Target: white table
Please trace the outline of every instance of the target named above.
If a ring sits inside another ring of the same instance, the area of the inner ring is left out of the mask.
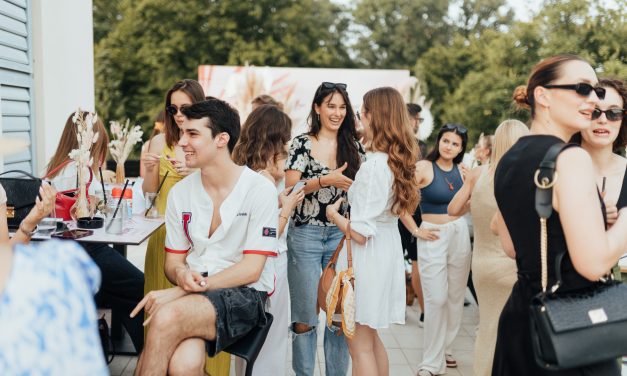
[[[118,235],[105,232],[106,222],[104,227],[97,229],[93,229],[93,235],[92,235],[75,240],[81,243],[100,243],[111,244],[117,250],[126,256],[126,247],[129,245],[139,245],[147,239],[164,224],[164,218],[146,218],[141,215],[135,215],[124,222],[124,229],[123,234]],[[51,235],[44,235],[37,233],[31,239],[41,241],[51,239]],[[77,228],[76,222],[68,222],[68,226],[71,230]]]

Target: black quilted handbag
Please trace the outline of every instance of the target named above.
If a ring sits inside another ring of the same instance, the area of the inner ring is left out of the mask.
[[[531,337],[535,360],[540,367],[550,370],[563,370],[593,364],[618,358],[627,354],[627,285],[611,280],[604,280],[585,290],[563,294],[556,294],[561,282],[560,266],[564,253],[557,255],[555,266],[556,283],[547,292],[547,235],[546,222],[552,211],[552,187],[557,177],[555,173],[555,161],[560,152],[573,144],[557,144],[549,149],[540,165],[535,177],[536,188],[535,207],[541,221],[541,275],[542,291],[532,299],[530,307],[531,329]]]
[[[0,177],[0,183],[6,192],[7,198],[7,224],[10,229],[17,229],[22,221],[28,214],[35,204],[42,182],[40,179],[24,171],[18,170],[10,170],[0,174],[0,176],[8,174],[20,174],[25,176],[21,178],[13,177]]]

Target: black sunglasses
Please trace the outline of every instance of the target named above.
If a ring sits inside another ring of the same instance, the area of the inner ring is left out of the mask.
[[[605,97],[606,89],[602,87],[598,86],[595,87],[587,83],[577,83],[579,84],[561,85],[542,85],[546,88],[551,88],[571,90],[575,91],[578,94],[585,97],[589,96],[592,91],[594,91],[599,99],[604,99]]]
[[[460,134],[466,134],[468,129],[463,126],[455,124],[446,124],[442,127],[442,131],[455,131],[455,130]]]
[[[321,86],[325,89],[333,89],[337,88],[342,90],[346,90],[347,88],[347,84],[343,83],[342,83],[322,82]]]
[[[602,110],[598,108],[595,108],[592,113],[591,119],[594,120],[600,118],[604,112],[608,121],[619,121],[623,118],[625,111],[624,109],[617,108],[613,108],[605,110]]]
[[[166,112],[172,116],[175,116],[178,112],[178,111],[183,109],[183,108],[187,106],[182,106],[179,108],[175,105],[171,104],[167,106],[166,107]]]

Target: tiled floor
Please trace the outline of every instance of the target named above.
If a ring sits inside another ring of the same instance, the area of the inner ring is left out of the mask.
[[[416,375],[418,366],[422,357],[423,341],[423,329],[418,326],[419,310],[417,303],[407,308],[406,325],[394,325],[390,328],[380,331],[381,338],[387,350],[390,366],[390,376],[409,376]],[[478,323],[478,309],[476,305],[472,304],[464,308],[464,313],[462,326],[453,344],[454,355],[458,362],[458,367],[454,369],[447,369],[447,375],[464,376],[473,376],[473,352],[476,328]],[[131,376],[136,366],[137,357],[116,356],[109,368],[112,375]],[[128,259],[143,270],[144,247],[129,247]],[[314,376],[324,376],[324,357],[322,345],[322,335],[318,335],[317,363]],[[291,351],[289,351],[286,367],[288,375],[294,375],[291,366]],[[623,375],[627,376],[627,367],[623,365]],[[235,375],[232,366],[231,375]],[[321,334],[322,327],[319,328]]]

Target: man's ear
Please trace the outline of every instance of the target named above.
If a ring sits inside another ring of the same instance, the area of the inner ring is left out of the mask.
[[[222,132],[217,135],[217,146],[220,148],[224,147],[228,147],[228,143],[230,140],[230,136],[229,134],[225,132]]]

